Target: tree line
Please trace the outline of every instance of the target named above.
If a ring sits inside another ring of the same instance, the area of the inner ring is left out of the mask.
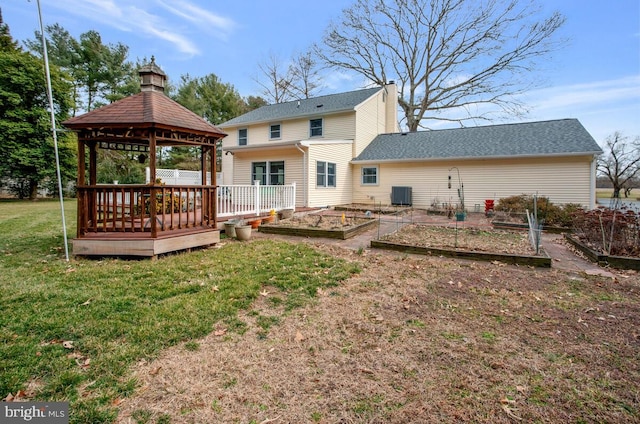
[[[0,144],[0,186],[20,198],[36,199],[39,190],[45,189],[50,193],[57,194],[54,163],[54,149],[49,120],[46,84],[43,68],[41,33],[36,32],[34,38],[24,42],[24,47],[12,38],[8,25],[3,22],[0,13],[0,136],[3,140]],[[57,123],[71,117],[100,107],[136,93],[140,91],[139,69],[147,62],[147,58],[128,61],[129,47],[121,43],[105,44],[97,31],[88,31],[75,38],[58,23],[45,28],[48,55],[51,67],[52,85]],[[223,82],[214,73],[200,77],[182,76],[176,86],[169,83],[166,94],[201,117],[215,125],[268,103],[259,96],[242,97],[232,84]],[[124,152],[100,150],[98,181],[106,184],[118,179],[121,183],[143,183],[145,178],[144,166]],[[75,181],[77,162],[77,148],[74,134],[58,132],[60,163],[64,182]],[[159,155],[162,166],[173,168],[198,169],[199,163],[198,152],[192,148],[175,148],[162,150]]]
[[[171,81],[166,94],[215,125],[260,106],[315,96],[323,89],[324,79],[332,73],[342,72],[361,77],[364,85],[385,85],[393,81],[397,83],[401,126],[410,131],[429,128],[437,121],[455,122],[461,126],[526,114],[528,106],[520,102],[519,95],[535,86],[535,75],[551,53],[565,44],[558,34],[566,19],[558,11],[544,16],[536,3],[520,0],[355,0],[327,28],[321,40],[287,60],[271,54],[256,65],[255,80],[260,88],[258,95],[243,98],[231,84],[223,82],[213,73],[198,78],[183,74],[174,86]],[[19,195],[32,197],[40,184],[51,180],[51,170],[52,144],[44,117],[47,106],[41,64],[41,36],[25,41],[23,49],[11,36],[0,15],[1,38],[0,53],[0,135],[4,141],[1,145],[0,179]],[[129,48],[122,43],[104,44],[98,31],[88,31],[75,38],[59,24],[53,24],[45,30],[53,77],[58,122],[75,115],[118,100],[139,91],[138,71],[148,58],[129,61]],[[109,182],[116,175],[121,182],[140,182],[142,167],[120,153],[103,153],[99,181]],[[190,149],[171,149],[158,155],[162,166],[192,168],[196,162]],[[75,148],[70,135],[61,133],[61,152],[64,178],[71,178],[75,172]],[[618,162],[638,153],[636,147],[621,140],[606,145],[610,153],[623,152]],[[617,172],[615,166],[607,173],[605,160],[598,167],[605,176]],[[637,169],[638,162],[632,161],[632,167],[617,167],[627,173]],[[612,178],[619,187],[634,179]]]

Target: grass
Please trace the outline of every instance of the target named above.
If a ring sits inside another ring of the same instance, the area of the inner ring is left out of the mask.
[[[356,266],[318,252],[302,244],[267,241],[247,243],[230,243],[221,248],[163,257],[156,261],[144,260],[128,261],[116,259],[93,260],[73,259],[67,263],[64,256],[59,203],[42,201],[38,202],[1,202],[0,207],[0,281],[2,288],[0,303],[0,398],[23,391],[25,396],[35,400],[70,401],[71,423],[93,423],[112,422],[116,416],[114,406],[135,390],[137,384],[129,374],[128,368],[140,360],[156,357],[162,349],[184,342],[186,350],[198,350],[197,339],[211,332],[217,323],[242,333],[244,326],[238,318],[238,311],[249,308],[264,287],[274,287],[282,292],[285,312],[300,306],[314,297],[318,288],[335,285],[358,270]],[[66,201],[65,206],[69,237],[75,234],[75,201]],[[267,328],[278,323],[277,316],[263,321]],[[146,417],[141,411],[139,419],[143,423]]]

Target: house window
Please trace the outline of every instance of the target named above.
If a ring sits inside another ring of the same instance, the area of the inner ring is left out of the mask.
[[[323,134],[323,121],[322,117],[317,119],[311,119],[310,122],[310,137],[322,136]]]
[[[336,164],[328,162],[321,161],[317,161],[316,166],[316,187],[336,187]]]
[[[248,135],[248,131],[245,127],[244,129],[239,129],[238,132],[238,145],[242,146],[247,145]]]
[[[269,130],[269,138],[272,139],[280,139],[281,137],[281,125],[279,124],[271,124]]]
[[[284,185],[285,176],[284,173],[284,161],[279,161],[275,162],[269,162],[269,185]]]
[[[285,181],[284,161],[275,161],[273,162],[252,162],[252,168],[251,181],[259,181],[261,185],[284,185]]]
[[[378,168],[376,167],[362,167],[362,177],[361,182],[362,180],[362,185],[377,185],[378,183]]]

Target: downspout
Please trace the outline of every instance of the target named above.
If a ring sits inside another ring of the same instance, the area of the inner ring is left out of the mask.
[[[593,155],[593,156],[590,168],[591,168],[590,177],[590,182],[589,205],[589,209],[595,209],[596,205],[596,179],[597,165],[596,167],[597,161],[597,155]]]
[[[307,179],[307,162],[306,151],[301,148],[302,142],[295,144],[295,147],[302,153],[303,157],[303,179],[302,183],[303,195],[303,205],[305,208],[308,204],[307,193],[307,188],[308,184]]]

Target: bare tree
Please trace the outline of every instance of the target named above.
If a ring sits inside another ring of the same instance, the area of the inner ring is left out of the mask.
[[[557,12],[542,20],[537,19],[538,10],[533,3],[519,0],[356,0],[354,5],[344,10],[342,18],[330,25],[325,34],[322,46],[316,46],[316,52],[331,67],[354,71],[376,84],[383,85],[394,79],[399,81],[399,104],[404,114],[403,120],[411,132],[426,127],[423,121],[444,120],[458,122],[462,127],[467,120],[492,119],[485,106],[498,106],[504,113],[523,114],[527,109],[515,97],[534,86],[531,75],[536,67],[536,60],[545,56],[562,44],[554,40],[554,35],[566,19]]]
[[[288,71],[291,81],[291,92],[298,98],[310,98],[315,96],[316,92],[321,87],[321,80],[319,73],[317,61],[314,58],[312,51],[307,51],[298,55],[293,58]]]
[[[265,79],[254,77],[254,80],[263,88],[261,93],[268,102],[273,103],[281,103],[295,99],[292,90],[293,78],[288,68],[276,54],[270,53],[268,57],[265,61],[258,63],[258,67],[262,75]]]
[[[613,186],[613,198],[620,198],[620,191],[624,190],[625,198],[631,193],[632,185],[640,171],[640,137],[637,136],[632,142],[629,142],[629,138],[616,131],[605,140],[605,154],[600,157],[597,162],[598,171],[609,179]]]

